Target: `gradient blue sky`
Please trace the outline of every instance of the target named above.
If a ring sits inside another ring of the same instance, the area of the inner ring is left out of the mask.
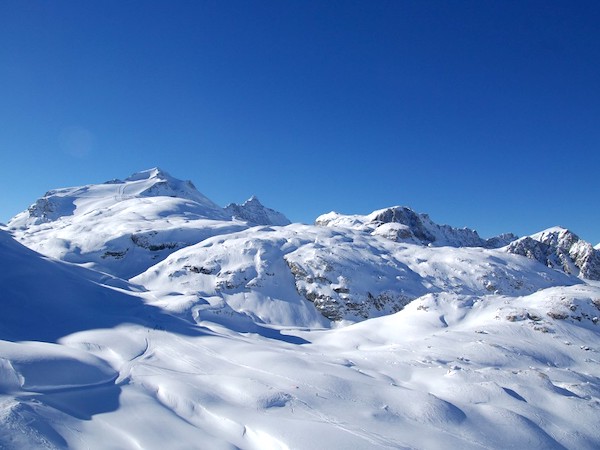
[[[324,212],[363,213],[398,203],[429,214],[436,222],[475,228],[485,237],[511,231],[523,236],[554,225],[564,225],[595,244],[600,242],[600,2],[596,1],[215,1],[0,1],[0,153],[2,160],[0,220],[4,222],[52,188],[100,182],[158,165],[178,178],[193,180],[199,190],[219,204],[242,201],[256,193],[263,203],[287,214],[293,221],[310,222]]]

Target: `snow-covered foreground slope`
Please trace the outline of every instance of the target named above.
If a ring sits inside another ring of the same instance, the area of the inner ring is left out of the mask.
[[[65,335],[88,329],[112,328],[124,323],[137,323],[146,326],[152,326],[171,318],[160,309],[146,304],[140,297],[133,292],[127,282],[111,276],[52,259],[46,258],[19,244],[4,231],[0,230],[0,291],[2,318],[0,325],[1,338],[13,341],[38,341],[53,342]]]
[[[566,232],[542,233],[495,250],[514,237],[508,236],[484,243],[474,232],[436,225],[426,217],[403,208],[390,208],[365,216],[339,216],[321,225],[251,226],[261,221],[284,224],[286,220],[254,201],[228,210],[219,208],[188,184],[155,170],[138,173],[124,181],[52,191],[0,231],[0,449],[50,448],[193,449],[468,448],[595,449],[600,447],[600,283],[581,276],[593,263],[595,255]],[[543,258],[529,249],[543,243]],[[46,256],[20,245],[9,233]],[[514,244],[526,254],[510,254]]]
[[[112,448],[119,449],[210,448],[275,449],[354,448],[556,448],[595,449],[600,445],[600,368],[598,322],[600,311],[600,287],[588,284],[552,287],[522,296],[449,294],[441,292],[423,295],[397,313],[334,329],[281,328],[253,324],[244,316],[222,306],[200,308],[186,321],[169,315],[149,302],[159,302],[149,293],[136,293],[124,282],[36,255],[1,233],[0,261],[2,314],[0,324],[0,448]]]

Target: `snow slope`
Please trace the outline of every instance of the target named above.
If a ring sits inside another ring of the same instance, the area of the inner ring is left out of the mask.
[[[146,325],[162,322],[165,315],[162,310],[148,305],[132,292],[130,285],[125,281],[108,275],[45,257],[23,246],[10,237],[7,232],[0,230],[0,275],[2,314],[2,321],[0,328],[2,339],[14,341],[37,341],[54,342],[63,336],[83,330],[101,328],[112,328],[124,323],[138,323]]]
[[[108,209],[119,203],[134,199],[151,199],[155,197],[168,197],[180,200],[188,200],[187,204],[179,202],[162,205],[157,205],[156,212],[161,214],[184,212],[205,218],[218,219],[227,219],[222,209],[197,191],[190,181],[185,182],[175,179],[159,168],[155,168],[134,174],[122,181],[118,180],[112,180],[103,184],[52,190],[48,192],[25,211],[14,218],[9,222],[9,226],[18,228],[50,222],[72,215],[82,216],[95,213],[99,210]]]
[[[394,219],[411,212],[374,213],[379,223],[344,217],[341,225],[250,226],[252,219],[230,220],[191,187],[157,170],[112,183],[55,191],[30,211],[16,217],[0,235],[0,449],[58,448],[189,449],[467,448],[595,449],[600,447],[600,324],[600,283],[548,267],[547,262],[473,244],[471,232],[422,225],[437,238],[433,243],[417,238],[418,226],[408,225],[412,238],[393,239],[376,229],[405,225]],[[10,236],[46,252],[46,257],[18,243]],[[129,198],[114,198],[122,187]]]

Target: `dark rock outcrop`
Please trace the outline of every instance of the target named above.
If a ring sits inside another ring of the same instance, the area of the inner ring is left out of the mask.
[[[582,240],[576,235],[567,229],[555,227],[528,237],[521,238],[509,244],[505,249],[510,253],[521,255],[538,261],[549,267],[583,278],[593,280],[600,280],[600,251],[594,249],[590,243]]]

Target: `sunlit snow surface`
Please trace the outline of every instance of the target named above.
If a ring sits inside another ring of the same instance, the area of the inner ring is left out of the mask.
[[[158,195],[107,200],[105,208],[39,223],[29,242],[34,247],[51,244],[44,240],[63,225],[64,239],[72,249],[54,256],[112,271],[112,275],[40,255],[18,243],[6,230],[0,236],[0,448],[204,449],[459,448],[595,449],[600,447],[600,324],[600,283],[577,279],[520,256],[479,248],[431,247],[395,242],[354,229],[292,225],[285,227],[254,227],[222,217],[186,216],[185,200],[199,206],[198,200]],[[390,304],[371,303],[343,310],[343,319],[333,325],[303,296],[320,294],[333,304],[373,297],[404,299],[403,310],[393,313]],[[147,233],[146,247],[131,243],[131,233]],[[129,256],[120,258],[104,253],[121,251],[126,242]],[[106,243],[112,227],[122,244]],[[14,233],[27,240],[28,227]],[[149,176],[142,174],[129,182],[140,183]],[[182,246],[156,248],[174,242]],[[86,202],[76,197],[77,209]]]

